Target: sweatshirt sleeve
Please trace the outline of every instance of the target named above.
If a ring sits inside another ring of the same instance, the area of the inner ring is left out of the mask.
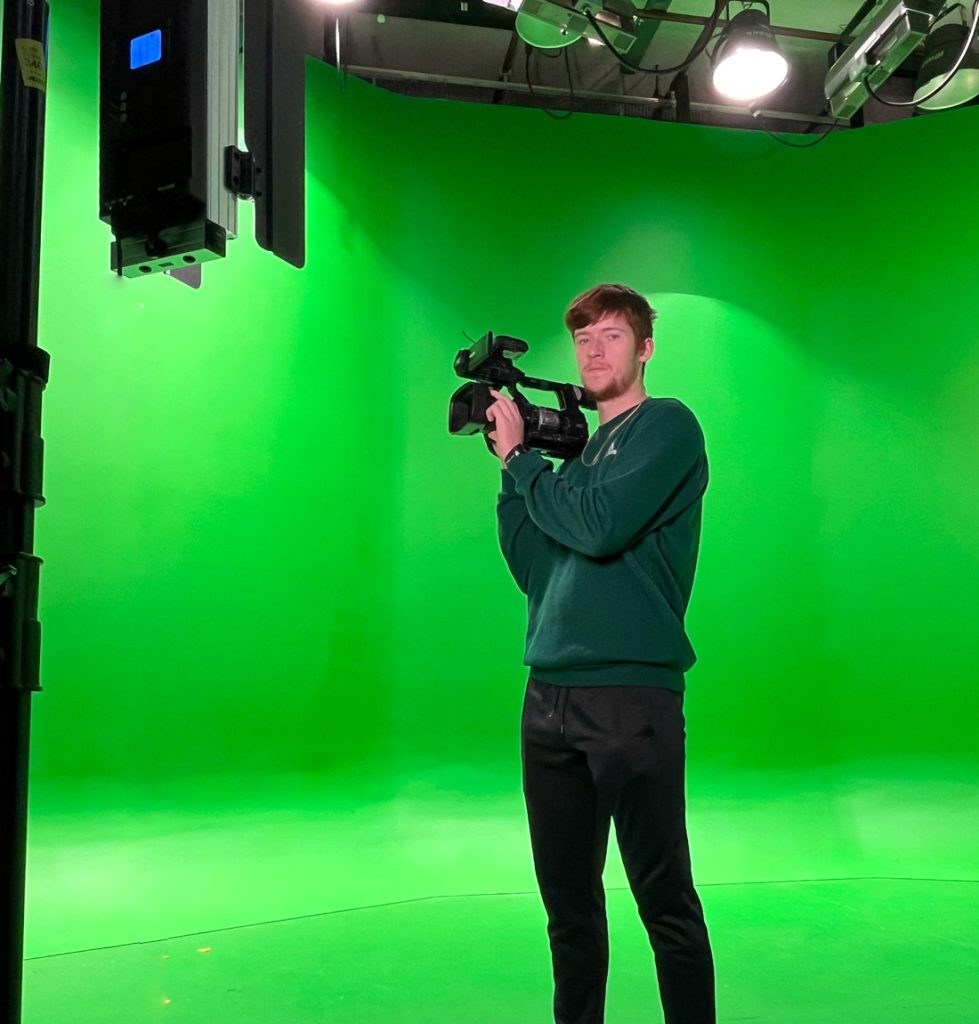
[[[642,418],[614,456],[614,464],[600,482],[588,487],[572,485],[552,471],[554,467],[534,450],[514,457],[507,472],[514,476],[516,491],[523,498],[531,521],[547,536],[587,556],[598,558],[612,555],[631,547],[640,537],[684,509],[705,490],[707,470],[703,434],[694,414],[684,405],[678,402],[663,405],[653,413]]]
[[[536,557],[543,547],[550,543],[549,539],[530,518],[525,500],[516,490],[515,481],[508,470],[502,470],[502,489],[498,497],[497,508],[500,547],[512,575],[522,593],[528,594],[531,571]],[[550,463],[541,456],[541,461],[550,467]]]

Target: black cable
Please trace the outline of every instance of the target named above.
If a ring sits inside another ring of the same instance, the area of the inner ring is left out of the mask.
[[[782,138],[762,124],[762,129],[772,138],[776,141],[790,148],[802,149],[803,148],[811,148],[821,143],[835,130],[844,122],[839,119],[835,119],[827,130],[819,133],[817,137],[813,140],[805,143],[795,143]],[[749,110],[753,118],[757,120],[764,117],[763,112],[755,109],[749,105]]]
[[[964,46],[954,65],[945,78],[937,87],[921,98],[908,101],[892,101],[883,97],[870,85],[869,76],[862,83],[871,97],[887,107],[902,108],[915,107],[937,95],[951,82],[963,63],[976,38],[979,27],[979,0],[973,4],[973,13],[972,24]]]
[[[530,70],[530,58],[533,48],[529,43],[525,45],[525,78],[531,97],[535,99],[538,98],[531,81]],[[567,120],[572,114],[574,110],[568,110],[562,113],[551,110],[546,107],[542,107],[543,112],[555,120]],[[571,84],[571,79],[570,64],[566,46],[564,49],[569,85],[571,92],[571,99],[574,100],[573,87]]]
[[[564,50],[566,70],[571,107],[572,108],[569,114],[572,112],[575,106],[575,98],[572,75],[570,65],[570,59],[569,55],[570,47],[565,47]]]
[[[812,148],[825,140],[842,122],[838,121],[831,125],[829,129],[821,133],[812,141],[804,143],[794,143],[782,138],[764,126],[763,129],[771,138],[785,146],[798,149],[808,148]]]
[[[686,69],[699,57],[709,43],[722,13],[728,7],[730,0],[717,0],[714,10],[684,61],[674,67],[661,67],[645,68],[627,58],[614,47],[602,29],[600,24],[590,11],[584,12],[589,22],[595,30],[600,40],[624,67],[635,72],[659,75],[672,74]]]
[[[935,16],[934,23],[936,24],[943,19],[955,9],[965,9],[964,4],[957,2],[946,5],[936,17]]]

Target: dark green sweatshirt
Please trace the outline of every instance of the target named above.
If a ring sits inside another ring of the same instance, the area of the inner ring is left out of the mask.
[[[673,398],[649,398],[634,413],[630,409],[597,428],[581,457],[564,462],[555,473],[553,464],[535,449],[516,456],[502,473],[503,488],[497,503],[501,548],[515,581],[528,598],[528,625],[524,663],[534,678],[560,685],[653,685],[684,690],[684,673],[697,661],[683,625],[693,583],[701,529],[702,498],[709,478],[703,433],[691,409]]]

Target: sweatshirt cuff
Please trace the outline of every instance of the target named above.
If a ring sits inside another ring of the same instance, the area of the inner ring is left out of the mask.
[[[504,476],[510,473],[516,484],[516,489],[519,493],[523,493],[528,489],[531,482],[542,472],[553,467],[549,461],[535,448],[514,457],[509,464],[504,472]]]
[[[501,469],[501,487],[503,495],[512,495],[516,494],[516,487],[514,479],[510,473],[505,469]]]

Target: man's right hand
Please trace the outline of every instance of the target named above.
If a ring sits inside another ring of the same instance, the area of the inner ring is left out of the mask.
[[[503,458],[516,446],[525,442],[525,424],[515,401],[496,390],[491,388],[489,393],[497,400],[486,410],[487,421],[493,423],[496,429],[488,435],[494,444],[494,451],[504,466]],[[501,431],[503,435],[498,444],[498,436]]]

